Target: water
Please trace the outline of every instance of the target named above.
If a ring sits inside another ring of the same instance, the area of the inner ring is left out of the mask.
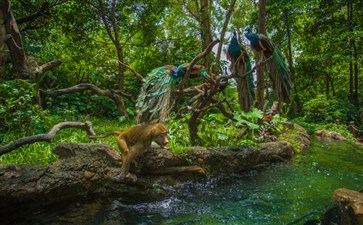
[[[290,162],[274,164],[266,169],[255,171],[251,171],[238,175],[233,175],[223,178],[211,178],[206,181],[194,184],[187,183],[168,188],[175,193],[171,198],[156,202],[133,205],[122,205],[116,201],[112,202],[118,210],[127,210],[125,221],[129,224],[244,224],[250,225],[255,224],[287,224],[315,211],[320,211],[331,202],[331,197],[334,190],[344,187],[355,190],[363,189],[363,148],[345,143],[333,142],[314,142],[313,146],[303,154],[295,157]]]
[[[27,224],[34,224],[34,220],[39,224],[125,224],[129,225],[136,224],[144,225],[151,224],[216,224],[261,225],[265,224],[272,225],[288,224],[310,213],[321,212],[331,201],[333,191],[342,187],[354,190],[359,190],[363,188],[363,148],[346,143],[332,142],[320,142],[314,141],[313,146],[302,154],[294,157],[290,162],[274,164],[265,169],[249,171],[241,174],[233,174],[226,177],[213,177],[197,182],[182,183],[176,186],[164,186],[173,194],[170,198],[155,202],[142,203],[133,205],[127,205],[116,199],[110,200],[94,200],[87,202],[78,203],[57,210],[38,212],[39,217],[27,218]]]

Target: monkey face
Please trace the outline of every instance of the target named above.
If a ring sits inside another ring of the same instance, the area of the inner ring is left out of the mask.
[[[165,148],[165,147],[168,143],[169,141],[167,137],[167,133],[162,133],[158,135],[153,139],[160,147]]]

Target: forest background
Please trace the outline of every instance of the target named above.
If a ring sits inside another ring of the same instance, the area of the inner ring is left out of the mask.
[[[275,139],[280,131],[276,123],[287,120],[299,123],[311,133],[320,128],[338,131],[353,139],[347,128],[349,121],[354,121],[358,129],[362,129],[363,93],[362,57],[363,29],[363,0],[285,0],[269,1],[225,0],[217,1],[199,0],[195,1],[179,0],[158,1],[128,0],[29,0],[2,0],[0,4],[0,104],[0,143],[4,145],[21,137],[48,132],[55,124],[64,121],[91,121],[97,133],[102,134],[111,130],[122,130],[135,124],[135,103],[142,84],[140,78],[123,64],[127,64],[144,77],[153,69],[165,65],[178,65],[189,62],[214,40],[219,39],[223,44],[219,50],[216,46],[212,53],[198,63],[206,66],[208,72],[218,76],[222,75],[224,66],[228,66],[228,61],[223,56],[233,30],[238,29],[243,33],[244,27],[249,27],[256,33],[264,25],[262,32],[272,39],[287,59],[293,86],[293,98],[291,103],[282,105],[282,113],[267,123],[261,122],[263,115],[263,104],[256,104],[257,108],[247,113],[238,109],[235,86],[232,81],[222,94],[232,105],[234,121],[213,108],[198,119],[198,145],[213,146],[240,144],[252,145]],[[0,157],[0,163],[28,163],[45,164],[57,159],[51,150],[58,142],[102,142],[89,140],[85,133],[72,129],[60,131],[51,144],[39,143],[28,145]],[[175,152],[191,144],[188,129],[189,112],[178,118],[172,116],[169,122],[171,145]],[[271,83],[266,79],[263,86],[264,100],[270,106],[275,99],[270,89]],[[255,58],[247,40],[241,39],[250,56]],[[111,138],[102,140],[115,146],[115,141]],[[9,31],[13,38],[8,37]],[[334,123],[338,119],[340,124]]]

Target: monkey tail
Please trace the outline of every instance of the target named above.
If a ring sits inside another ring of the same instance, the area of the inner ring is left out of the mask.
[[[102,136],[100,136],[90,135],[89,138],[93,139],[102,138],[103,138],[113,135],[119,136],[123,133],[119,131],[112,131]]]

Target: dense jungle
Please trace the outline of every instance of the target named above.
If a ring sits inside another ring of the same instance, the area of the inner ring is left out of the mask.
[[[361,161],[363,126],[363,0],[222,0],[218,1],[202,0],[189,1],[185,0],[0,0],[0,164],[47,166],[61,158],[52,151],[59,143],[107,143],[120,152],[123,160],[121,178],[126,176],[129,164],[135,159],[129,152],[149,148],[152,141],[175,154],[187,155],[192,147],[219,148],[237,146],[256,148],[265,143],[287,141],[293,146],[293,162],[306,163],[301,157],[308,152],[292,135],[299,133],[298,129],[285,124],[296,124],[312,136],[322,130],[338,134],[345,143],[335,150],[352,162],[353,168],[344,170],[345,175],[351,172],[357,183],[347,185],[353,189],[362,188]],[[198,220],[162,220],[158,218],[151,222],[144,209],[143,214],[137,214],[133,211],[125,214],[125,224],[198,224],[224,224],[223,220],[211,222],[211,218]],[[203,191],[220,182],[233,190],[232,179],[251,181],[257,172],[250,171],[246,175],[203,181]],[[261,220],[245,222],[231,220],[229,224],[267,224],[268,219],[259,215]],[[284,221],[276,220],[270,224],[285,224],[309,212],[304,211],[299,215],[287,215]],[[292,167],[274,165],[268,173],[283,173]],[[325,144],[314,139],[312,153],[323,159],[316,147]],[[334,190],[328,189],[324,194],[328,199]],[[120,199],[116,208],[131,209],[123,206]],[[308,155],[310,161],[305,166],[314,165],[314,160]],[[192,167],[185,170],[197,172],[201,169]],[[349,149],[354,152],[350,155],[340,149]],[[129,129],[141,123],[142,129]],[[247,192],[254,196],[253,190],[247,188]],[[94,221],[89,224],[108,224]],[[339,159],[331,158],[332,165]],[[327,202],[320,201],[321,207]],[[0,177],[5,174],[0,169]],[[112,131],[117,131],[106,137]]]

